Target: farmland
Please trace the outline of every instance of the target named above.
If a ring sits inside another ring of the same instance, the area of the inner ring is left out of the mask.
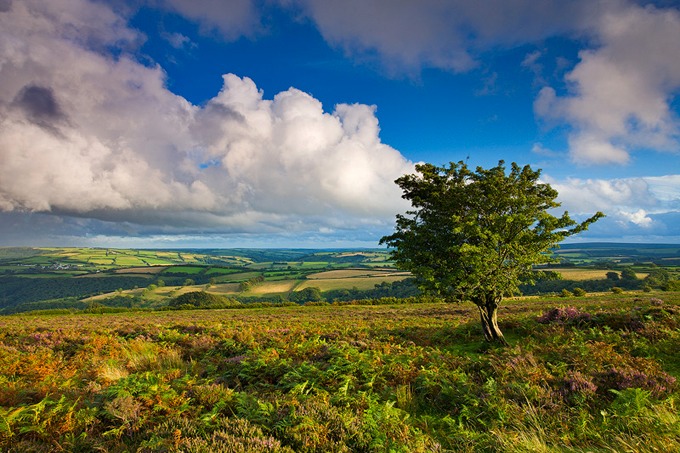
[[[55,248],[0,248],[0,314],[50,309],[88,309],[93,306],[159,309],[165,307],[175,298],[188,292],[197,291],[228,297],[244,303],[264,301],[278,303],[294,300],[298,303],[321,301],[345,301],[386,297],[406,297],[418,294],[407,273],[395,269],[385,249],[345,250],[270,249],[135,250],[128,249]],[[647,277],[652,273],[667,272],[666,278],[677,278],[678,247],[673,245],[570,244],[554,252],[561,262],[547,269],[562,275],[560,280],[539,281],[533,286],[522,287],[523,294],[557,294],[564,290],[571,291],[601,292],[617,286],[627,290],[638,290],[654,280],[650,287],[662,287],[665,283]],[[635,278],[617,278],[626,268]]]
[[[0,311],[13,312],[39,309],[68,307],[81,308],[93,302],[106,304],[111,298],[129,298],[128,304],[154,308],[187,291],[204,291],[247,298],[267,296],[283,300],[290,292],[308,287],[307,276],[334,269],[354,274],[355,279],[319,278],[314,280],[315,286],[324,290],[351,288],[371,289],[378,284],[403,280],[407,275],[397,272],[389,261],[385,250],[340,251],[231,249],[227,250],[140,250],[71,248],[0,248]]]
[[[105,314],[28,315],[0,317],[0,450],[9,452],[42,451],[342,452],[611,451],[680,451],[680,418],[677,413],[680,339],[680,292],[652,292],[575,298],[529,298],[507,302],[500,312],[500,323],[511,347],[496,349],[485,344],[472,306],[440,304],[296,306],[221,310],[164,311]]]

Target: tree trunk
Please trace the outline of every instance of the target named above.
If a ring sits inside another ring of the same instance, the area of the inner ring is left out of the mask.
[[[480,312],[481,322],[483,331],[486,341],[500,344],[504,346],[508,345],[497,323],[497,317],[498,303],[491,301],[484,304],[479,304],[477,305]]]

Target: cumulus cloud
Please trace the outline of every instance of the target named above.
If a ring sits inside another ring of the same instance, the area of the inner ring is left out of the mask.
[[[629,161],[631,150],[643,148],[678,152],[680,148],[680,123],[670,106],[671,99],[680,92],[680,49],[677,44],[680,40],[680,13],[676,10],[629,5],[609,10],[598,18],[594,31],[598,42],[597,47],[580,51],[578,64],[565,76],[570,88],[570,92],[560,97],[552,87],[543,87],[535,103],[535,110],[540,117],[565,121],[573,127],[568,140],[573,161],[580,163],[625,163]]]
[[[628,212],[622,211],[620,215],[631,223],[639,226],[645,228],[647,228],[651,226],[653,222],[651,218],[647,216],[647,212],[643,209],[640,209],[634,212]]]
[[[225,8],[222,3],[209,0],[194,2],[182,0],[165,0],[164,4],[209,29],[217,29],[230,40],[239,35],[251,36],[262,28],[263,8],[286,8],[311,21],[329,44],[343,50],[345,54],[360,61],[376,63],[393,75],[418,75],[423,68],[435,68],[455,72],[465,72],[477,67],[486,51],[532,43],[541,46],[547,38],[558,36],[578,39],[586,48],[579,53],[579,60],[566,76],[567,92],[558,93],[543,73],[545,54],[540,50],[529,51],[521,65],[534,73],[535,83],[543,87],[534,103],[537,116],[553,125],[568,125],[568,145],[572,161],[581,164],[625,164],[630,162],[630,153],[640,149],[677,152],[680,148],[680,123],[670,104],[680,89],[680,14],[677,9],[646,6],[630,0],[582,0],[570,1],[494,0],[485,2],[483,7],[467,0],[423,0],[416,2],[396,2],[388,0],[348,0],[341,2],[318,0],[278,0],[262,3],[245,0],[234,0]],[[555,64],[562,67],[567,60],[559,55]]]
[[[300,214],[329,213],[340,210],[358,215],[382,216],[395,210],[395,203],[389,200],[396,194],[393,183],[394,177],[412,168],[397,151],[380,142],[378,123],[373,106],[339,104],[333,113],[326,113],[319,101],[308,94],[293,88],[277,94],[272,100],[265,99],[252,80],[229,74],[224,77],[224,88],[197,115],[192,131],[197,143],[202,143],[202,157],[206,162],[219,163],[217,168],[229,176],[225,190],[231,194],[235,203],[247,205],[257,210],[276,214],[296,213]]]
[[[321,231],[325,229],[348,229],[391,222],[393,215],[404,208],[393,179],[412,169],[412,164],[394,149],[382,143],[374,106],[341,104],[328,113],[317,99],[292,87],[267,100],[253,80],[225,74],[223,90],[203,106],[195,106],[166,89],[164,71],[159,67],[141,65],[124,51],[139,44],[139,35],[121,24],[125,22],[104,5],[83,0],[13,1],[7,11],[0,12],[0,143],[0,210],[11,212],[45,212],[68,217],[128,223],[136,232],[162,226],[175,234],[183,231],[240,232]],[[101,49],[113,47],[122,52],[115,58]],[[183,2],[172,3],[182,9]]]
[[[627,164],[632,152],[639,149],[677,152],[680,148],[680,123],[670,104],[680,89],[680,56],[677,44],[680,40],[680,14],[677,9],[646,6],[627,0],[582,0],[570,1],[494,0],[485,2],[484,7],[467,0],[424,0],[416,2],[396,2],[388,0],[347,0],[339,3],[322,0],[276,0],[262,4],[248,0],[232,0],[225,8],[222,2],[210,1],[163,0],[165,5],[202,24],[204,28],[218,30],[229,39],[242,35],[251,36],[261,29],[262,8],[283,7],[311,20],[328,43],[343,50],[348,56],[362,61],[375,62],[394,75],[418,75],[423,68],[435,68],[455,72],[468,71],[478,66],[485,51],[531,43],[540,45],[545,39],[556,36],[579,39],[587,47],[579,53],[579,61],[566,76],[568,92],[558,94],[544,76],[541,50],[529,51],[521,65],[534,73],[536,84],[544,85],[535,102],[536,115],[554,125],[569,126],[568,145],[572,161],[581,164]],[[558,67],[566,61],[562,56],[557,56]]]
[[[640,177],[608,180],[600,179],[574,179],[558,180],[545,176],[545,181],[558,191],[559,195],[558,199],[562,204],[561,208],[577,215],[585,215],[600,211],[604,212],[608,217],[607,222],[616,222],[619,226],[628,228],[639,227],[646,230],[653,226],[659,230],[671,229],[675,235],[679,233],[675,225],[658,225],[654,218],[662,218],[666,215],[677,213],[680,208],[680,175],[668,175],[657,177]]]
[[[545,85],[535,102],[536,115],[555,124],[567,124],[571,131],[568,137],[571,160],[581,164],[628,164],[632,150],[642,149],[677,152],[680,148],[680,123],[670,104],[680,89],[680,13],[675,9],[661,9],[622,0],[606,1],[528,1],[522,0],[485,2],[483,9],[478,3],[464,0],[425,0],[417,2],[392,2],[385,0],[352,0],[344,2],[329,2],[321,0],[297,0],[296,4],[312,19],[325,39],[352,57],[377,61],[393,73],[417,74],[422,68],[436,68],[457,72],[468,71],[477,66],[480,58],[487,50],[540,42],[552,36],[578,37],[588,47],[580,52],[578,63],[566,76],[569,93],[557,95],[555,88],[547,85],[539,50],[530,51],[520,64],[534,73],[536,84]]]

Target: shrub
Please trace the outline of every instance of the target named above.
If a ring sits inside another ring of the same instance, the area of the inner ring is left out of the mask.
[[[319,302],[323,300],[320,289],[316,287],[308,287],[298,291],[292,292],[289,296],[289,300],[295,302],[299,303],[314,302]]]
[[[565,308],[555,308],[546,312],[536,320],[540,323],[546,324],[553,323],[564,324],[577,323],[591,320],[591,315],[581,311],[574,307],[567,307]]]
[[[327,302],[323,301],[311,301],[307,302],[304,302],[303,305],[306,306],[324,306],[331,305]]]
[[[565,377],[560,388],[560,393],[568,403],[582,403],[594,397],[598,388],[588,377],[577,371],[573,371],[568,373]]]
[[[638,278],[635,272],[632,268],[629,267],[625,267],[621,272],[621,279],[624,280],[637,280]]]
[[[574,295],[572,292],[565,288],[566,289],[562,289],[560,296],[561,297],[565,297],[565,298],[569,297],[573,297]]]
[[[581,297],[586,296],[586,291],[583,289],[579,287],[575,287],[573,290],[573,295],[577,297]]]
[[[663,371],[657,370],[641,370],[624,366],[622,367],[613,367],[596,375],[595,380],[598,387],[604,395],[611,390],[622,390],[630,388],[639,388],[651,392],[654,396],[659,397],[671,390],[674,386],[676,379]]]
[[[207,293],[203,291],[194,291],[192,292],[188,292],[174,298],[169,302],[169,306],[182,308],[186,306],[195,307],[225,307],[229,306],[240,305],[239,303],[223,296]]]
[[[611,289],[612,293],[616,294],[620,294],[623,293],[624,290],[620,287],[611,287]]]
[[[669,281],[665,283],[662,287],[663,291],[680,291],[680,280],[669,280]]]

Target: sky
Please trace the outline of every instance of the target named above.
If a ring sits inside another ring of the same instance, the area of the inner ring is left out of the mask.
[[[320,248],[377,247],[380,237],[393,232],[395,215],[409,208],[394,180],[424,162],[442,165],[463,160],[471,166],[493,167],[501,160],[542,169],[541,179],[558,190],[561,209],[582,220],[599,210],[607,215],[574,241],[680,243],[680,5],[677,1],[587,0],[343,0],[0,0],[0,246],[77,246],[153,248],[206,247],[297,247]]]

